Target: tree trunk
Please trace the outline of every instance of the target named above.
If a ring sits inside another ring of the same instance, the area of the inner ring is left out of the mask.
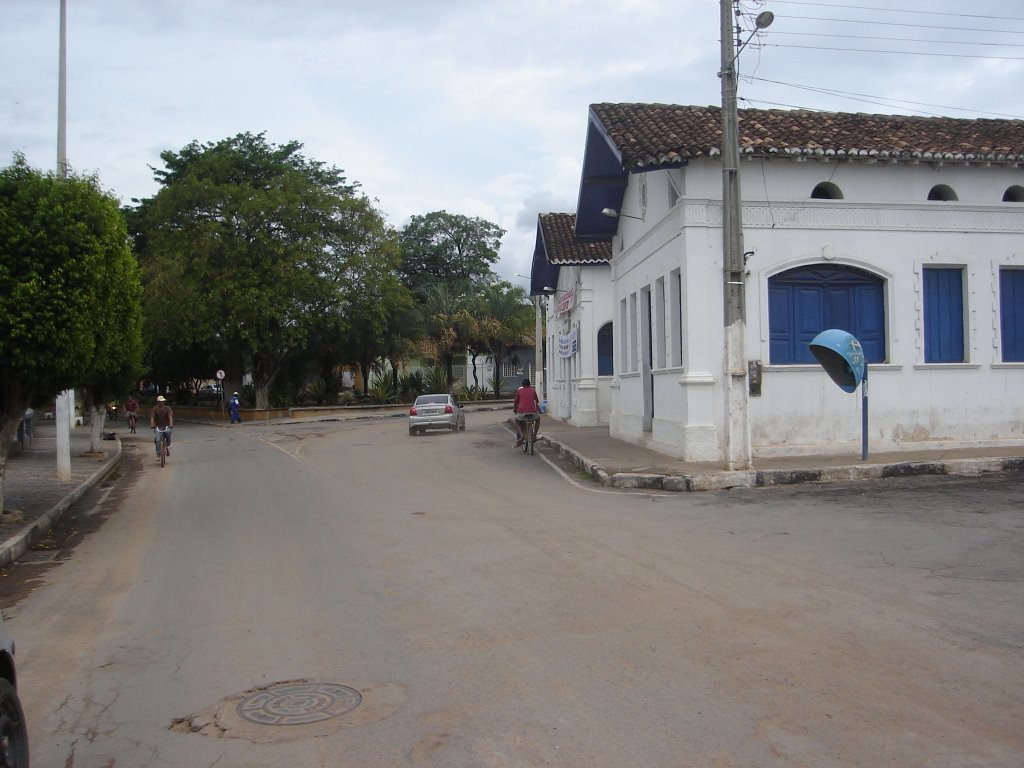
[[[258,382],[254,381],[255,396],[256,400],[255,405],[256,409],[261,410],[266,410],[270,408],[269,397],[269,382],[260,381]]]
[[[0,511],[4,510],[4,500],[5,468],[11,446],[32,397],[32,392],[25,392],[17,381],[9,381],[0,390]]]
[[[13,418],[8,414],[2,414],[0,417],[0,511],[4,510],[4,500],[5,470],[9,452],[12,442],[16,436],[20,418]]]
[[[95,453],[100,453],[101,449],[100,442],[102,438],[101,434],[105,423],[106,415],[106,404],[99,404],[94,401],[91,406],[90,433],[90,452]]]
[[[367,358],[359,362],[363,383],[363,396],[367,398],[370,384],[370,378],[372,363],[371,359]]]

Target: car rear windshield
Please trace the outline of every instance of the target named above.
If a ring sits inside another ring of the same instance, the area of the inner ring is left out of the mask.
[[[427,395],[418,397],[415,404],[419,405],[424,404],[446,404],[448,401],[448,395]]]

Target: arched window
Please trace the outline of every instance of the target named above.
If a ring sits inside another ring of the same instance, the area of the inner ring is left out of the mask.
[[[1024,186],[1017,185],[1013,185],[1006,190],[1002,198],[1003,202],[1013,202],[1017,203],[1024,202]]]
[[[614,375],[613,344],[613,322],[608,322],[599,329],[597,336],[597,376],[610,376]]]
[[[927,199],[931,201],[958,201],[958,197],[952,188],[947,185],[941,184],[933,187],[929,193]]]
[[[821,182],[814,187],[811,194],[811,199],[843,199],[843,194],[840,188],[836,185],[830,182]]]
[[[852,334],[862,343],[868,363],[885,362],[886,356],[884,297],[884,280],[874,274],[851,267],[826,264],[816,264],[783,272],[769,279],[769,355],[771,364],[808,364],[816,361],[807,344],[824,329],[839,328]]]

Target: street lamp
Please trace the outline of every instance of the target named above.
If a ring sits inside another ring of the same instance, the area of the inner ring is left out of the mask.
[[[757,32],[771,25],[775,17],[767,10],[756,17],[754,32],[736,49],[733,34],[733,14],[734,0],[720,0],[722,128],[723,186],[723,261],[724,269],[725,381],[726,469],[750,469],[752,461],[748,415],[749,395],[746,387],[744,255],[741,214],[741,199],[738,173],[739,155],[736,62],[739,54]]]
[[[636,216],[622,213],[613,208],[606,207],[601,210],[601,215],[611,218],[618,218],[622,217],[634,219],[643,221],[643,217]]]

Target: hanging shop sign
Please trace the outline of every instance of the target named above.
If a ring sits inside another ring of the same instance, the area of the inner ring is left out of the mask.
[[[578,328],[574,327],[568,334],[560,334],[558,338],[558,353],[560,358],[569,358],[576,354],[578,350]]]
[[[566,291],[559,297],[558,302],[557,314],[560,315],[570,311],[575,306],[576,300],[576,286],[573,286],[572,288]]]

